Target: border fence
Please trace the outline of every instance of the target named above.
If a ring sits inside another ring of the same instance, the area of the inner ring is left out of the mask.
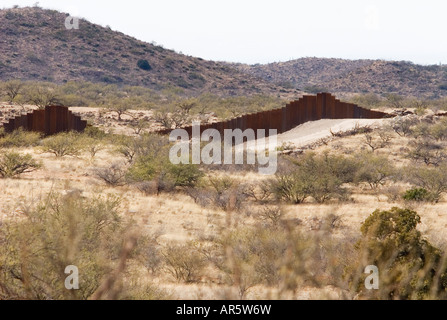
[[[265,129],[267,137],[269,129],[276,129],[278,133],[283,133],[305,122],[323,119],[336,119],[355,118],[376,119],[393,117],[387,113],[365,109],[354,104],[342,102],[329,93],[320,93],[316,95],[306,95],[298,100],[290,102],[286,106],[282,108],[259,112],[245,115],[225,121],[207,124],[201,124],[200,129],[200,133],[207,129],[216,129],[223,135],[225,129],[240,129],[244,131],[247,129],[252,129],[256,132],[257,129]],[[173,129],[163,129],[156,132],[162,134],[169,134]],[[191,137],[192,131],[192,126],[183,127]]]
[[[80,132],[84,131],[87,125],[87,121],[81,119],[81,117],[73,114],[66,106],[46,106],[45,109],[39,110],[34,110],[30,113],[24,114],[8,120],[3,125],[5,132],[9,133],[17,129],[22,128],[25,130],[30,131],[40,132],[46,135],[50,135],[66,131],[72,131],[72,130]]]

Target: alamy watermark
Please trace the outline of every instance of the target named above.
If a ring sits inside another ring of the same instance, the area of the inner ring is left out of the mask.
[[[73,265],[68,265],[65,269],[64,273],[68,275],[65,280],[65,288],[68,290],[75,290],[79,289],[79,271],[77,267]]]
[[[378,290],[379,288],[379,270],[377,266],[373,265],[368,265],[365,269],[364,274],[369,274],[366,278],[364,283],[366,289],[370,290],[375,289],[373,290]]]
[[[65,28],[68,30],[74,30],[72,29],[78,30],[79,28],[79,18],[71,16],[67,16],[65,20]]]
[[[271,175],[275,173],[277,169],[277,129],[270,129],[266,138],[266,129],[259,129],[255,132],[252,128],[244,131],[240,129],[225,129],[223,138],[218,129],[205,129],[201,135],[200,122],[193,122],[192,131],[192,137],[190,137],[188,132],[184,129],[174,129],[169,136],[170,142],[179,142],[170,148],[169,158],[172,164],[222,164],[222,152],[223,154],[223,164],[257,164],[259,173],[267,175]],[[201,142],[209,142],[204,147]],[[244,154],[246,159],[244,163]]]

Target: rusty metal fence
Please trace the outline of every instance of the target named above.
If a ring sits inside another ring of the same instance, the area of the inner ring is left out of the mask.
[[[61,106],[46,106],[44,110],[35,110],[31,113],[23,114],[17,117],[9,119],[7,123],[3,123],[4,130],[8,133],[20,128],[30,131],[40,132],[45,135],[50,135],[66,131],[76,131],[80,132],[84,131],[87,125],[87,121],[81,119],[81,117],[73,114],[67,107]]]
[[[354,104],[341,102],[329,93],[320,93],[316,95],[306,95],[299,99],[288,104],[283,108],[249,114],[225,121],[202,125],[200,128],[200,133],[207,129],[216,129],[223,135],[225,129],[240,129],[243,131],[247,129],[254,129],[252,130],[262,129],[266,129],[266,137],[268,134],[268,129],[276,129],[278,133],[283,133],[305,122],[323,119],[343,119],[347,118],[366,119],[377,119],[391,117],[387,113],[365,109]],[[169,134],[173,129],[164,129],[156,132],[162,134]],[[191,136],[192,132],[192,126],[183,127]]]
[[[316,95],[306,95],[298,100],[291,102],[282,108],[249,114],[221,122],[201,125],[200,129],[200,133],[207,129],[216,129],[223,135],[225,129],[240,129],[244,131],[247,129],[265,129],[268,136],[268,129],[276,129],[278,133],[283,133],[305,122],[323,119],[334,119],[355,118],[376,119],[390,117],[387,113],[365,109],[354,104],[341,102],[329,93],[320,93]],[[31,131],[41,132],[45,135],[50,135],[61,132],[74,130],[81,132],[87,127],[87,122],[67,109],[69,107],[59,106],[48,106],[43,110],[35,110],[31,113],[25,114],[11,119],[3,125],[5,132],[11,132],[19,128]],[[169,134],[173,129],[164,129],[156,132],[162,134]],[[192,125],[184,128],[191,137],[192,131]]]

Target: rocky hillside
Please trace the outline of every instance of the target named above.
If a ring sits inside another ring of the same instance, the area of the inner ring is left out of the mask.
[[[0,10],[0,80],[18,79],[27,80],[40,80],[60,83],[71,80],[79,80],[143,86],[158,90],[173,87],[178,87],[188,94],[197,94],[209,92],[221,95],[245,95],[262,94],[287,96],[296,94],[295,90],[281,88],[270,82],[258,79],[226,65],[180,54],[162,47],[143,42],[119,32],[83,20],[79,20],[79,29],[66,30],[65,23],[67,14],[35,7]]]
[[[328,91],[344,95],[355,93],[372,93],[381,94],[394,93],[407,96],[434,98],[447,96],[447,66],[434,65],[430,66],[424,66],[402,61],[364,60],[355,60],[312,58],[302,58],[297,60],[261,65],[229,64],[250,75],[262,78],[276,84],[309,92]]]
[[[261,65],[251,65],[209,61],[177,53],[159,46],[143,42],[119,32],[80,19],[78,30],[67,30],[64,25],[67,14],[35,7],[0,10],[0,81],[14,79],[48,81],[58,83],[73,80],[143,86],[159,91],[168,88],[179,88],[188,95],[197,95],[203,93],[211,93],[223,96],[264,94],[288,99],[297,97],[304,92],[311,93],[330,91],[342,97],[360,93],[375,93],[381,95],[392,93],[408,96],[431,98],[447,97],[447,67],[438,65],[423,66],[401,61],[328,59],[320,58],[303,58],[291,61]]]

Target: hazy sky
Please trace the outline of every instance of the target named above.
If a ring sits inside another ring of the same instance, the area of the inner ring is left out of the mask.
[[[249,63],[263,63],[281,61],[310,56],[357,59],[363,58],[411,61],[422,64],[432,64],[447,63],[447,40],[445,36],[447,29],[447,2],[439,0],[408,1],[380,0],[368,1],[340,0],[335,1],[315,0],[302,1],[282,0],[227,0],[223,1],[201,0],[168,0],[158,1],[128,0],[124,1],[104,0],[39,0],[39,6],[63,11],[124,33],[148,42],[155,42],[178,52],[207,59]],[[32,6],[37,0],[0,0],[0,7]]]

